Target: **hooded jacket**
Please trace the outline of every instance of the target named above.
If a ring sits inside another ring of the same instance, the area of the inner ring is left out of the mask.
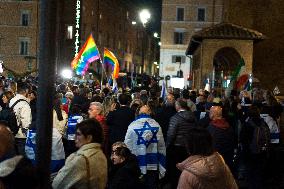
[[[33,167],[31,162],[27,159],[22,156],[15,156],[0,162],[0,188],[11,189],[15,189],[26,188],[33,189],[38,188],[39,181],[36,173],[36,169]]]
[[[188,135],[190,129],[196,126],[196,119],[194,115],[191,111],[181,111],[177,113],[172,117],[171,117],[167,134],[167,147],[171,146],[169,145],[181,146],[185,146],[185,142],[184,139],[186,139]]]
[[[182,171],[179,181],[177,189],[237,189],[238,187],[233,177],[233,176],[228,167],[225,163],[222,157],[219,153],[216,152],[209,156],[203,156],[195,155],[191,156],[181,163],[176,166]]]
[[[232,153],[234,148],[234,135],[232,127],[230,127],[229,123],[224,119],[215,119],[217,120],[212,120],[207,128],[208,132],[209,131],[213,138],[214,146],[217,151],[223,155],[227,153]]]

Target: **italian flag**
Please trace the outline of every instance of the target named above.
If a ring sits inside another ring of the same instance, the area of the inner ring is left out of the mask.
[[[232,77],[231,82],[235,82],[235,85],[234,85],[236,89],[240,90],[244,90],[245,86],[247,83],[249,79],[249,74],[245,73],[245,63],[242,57],[237,67],[233,73]]]
[[[235,89],[240,90],[244,90],[247,85],[249,81],[249,75],[245,73],[245,63],[242,57],[241,59],[235,70],[233,71],[230,83],[227,89],[226,90],[226,96],[230,96],[229,95],[231,91],[231,90]]]

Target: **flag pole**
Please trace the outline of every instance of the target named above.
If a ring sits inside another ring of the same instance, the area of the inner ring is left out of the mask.
[[[104,56],[103,59],[103,63],[100,59],[100,62],[102,67],[101,80],[101,89],[102,91],[103,81],[104,75],[105,73],[107,79],[106,69],[105,71],[104,64]]]
[[[101,89],[102,91],[103,81],[103,72],[104,70],[102,61],[100,61],[102,67],[101,76]]]

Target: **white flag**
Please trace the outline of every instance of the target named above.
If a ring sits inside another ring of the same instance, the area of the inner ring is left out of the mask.
[[[280,90],[279,90],[278,86],[276,86],[273,91],[274,95],[276,95],[280,94]]]

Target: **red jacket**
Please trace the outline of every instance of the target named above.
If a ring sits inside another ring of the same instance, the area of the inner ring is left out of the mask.
[[[108,151],[109,147],[108,144],[109,146],[109,128],[106,123],[106,119],[105,116],[101,115],[97,115],[96,118],[99,122],[101,125],[103,130],[104,140],[102,146],[102,148],[106,156],[109,157],[108,155],[109,155]]]

